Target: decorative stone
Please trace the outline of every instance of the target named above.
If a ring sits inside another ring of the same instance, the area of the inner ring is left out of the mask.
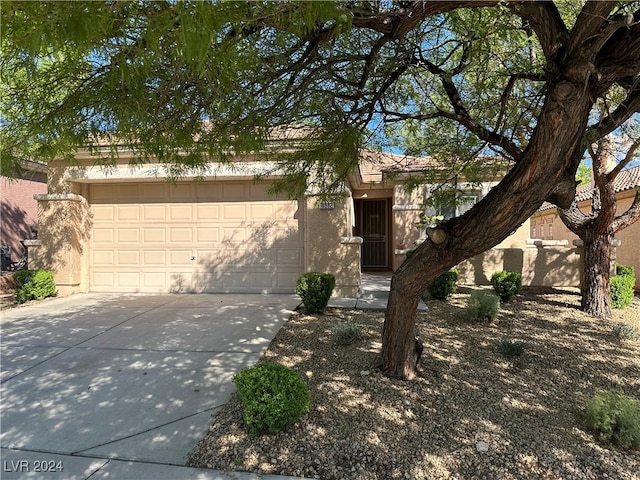
[[[478,441],[480,442],[477,442],[476,447],[477,452],[482,453],[488,452],[489,448],[489,446],[486,442],[482,441]]]

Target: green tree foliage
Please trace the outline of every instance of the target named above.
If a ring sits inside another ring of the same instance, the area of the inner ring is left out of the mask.
[[[576,180],[578,183],[578,185],[582,185],[589,184],[592,180],[592,168],[585,163],[581,162],[578,169],[576,176]]]
[[[547,200],[566,209],[575,195],[575,173],[587,147],[625,124],[640,108],[640,6],[639,2],[487,0],[402,1],[396,0],[339,2],[219,2],[215,1],[49,2],[1,2],[2,173],[10,173],[26,159],[71,158],[76,148],[89,147],[96,155],[96,162],[108,165],[125,149],[135,153],[133,162],[159,161],[169,177],[207,174],[209,160],[230,161],[246,153],[274,160],[274,169],[261,174],[279,177],[273,189],[297,197],[307,190],[340,193],[343,179],[356,170],[360,147],[383,147],[395,142],[409,153],[428,154],[444,162],[433,177],[445,183],[462,175],[472,183],[492,175],[490,168],[505,174],[503,180],[465,215],[438,224],[438,233],[419,246],[395,274],[383,335],[381,365],[387,374],[412,378],[418,356],[413,329],[418,302],[426,286],[454,265],[501,242]]]

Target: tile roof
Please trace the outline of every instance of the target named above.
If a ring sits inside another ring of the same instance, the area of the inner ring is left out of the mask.
[[[633,189],[633,188],[640,187],[640,165],[622,171],[616,176],[614,183],[614,193],[617,193]],[[589,200],[593,197],[593,182],[579,186],[576,190],[576,201],[579,202]],[[538,210],[546,210],[556,208],[556,206],[548,202],[544,202]]]
[[[426,157],[418,157],[368,150],[361,151],[361,158],[359,166],[363,183],[381,183],[384,179],[384,174],[390,172],[405,173],[422,171],[428,169],[442,169],[443,165],[432,158]]]

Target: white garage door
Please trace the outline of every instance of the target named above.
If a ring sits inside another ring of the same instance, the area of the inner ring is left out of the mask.
[[[293,292],[298,275],[303,272],[303,217],[297,202],[266,195],[264,185],[246,181],[220,181],[214,182],[91,184],[89,189],[92,217],[89,262],[91,291],[110,292]]]

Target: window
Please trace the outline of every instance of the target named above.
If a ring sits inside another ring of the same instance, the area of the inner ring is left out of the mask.
[[[535,220],[532,219],[531,221],[530,230],[530,238],[535,238],[536,234],[536,224]]]
[[[470,193],[464,193],[458,197],[459,199],[457,210],[458,215],[462,215],[472,208],[478,200],[478,195]]]
[[[472,208],[479,199],[479,195],[474,192],[455,192],[455,189],[442,192],[438,192],[437,196],[432,197],[430,202],[433,208],[426,210],[426,214],[440,216],[444,219],[447,219],[462,215]]]
[[[553,239],[553,225],[554,224],[550,223],[548,225],[548,239]]]

